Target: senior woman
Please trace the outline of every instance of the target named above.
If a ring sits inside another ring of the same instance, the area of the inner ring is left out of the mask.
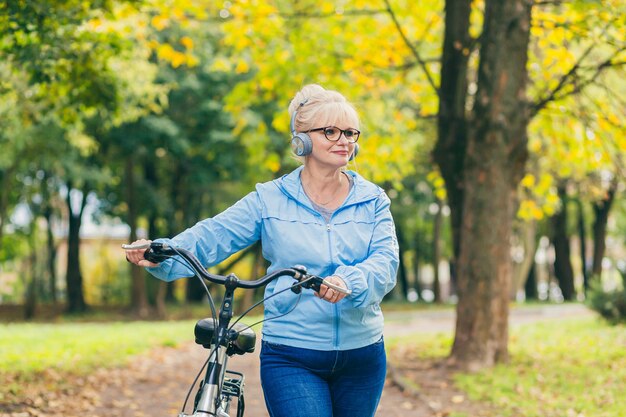
[[[264,257],[271,263],[268,272],[297,265],[304,265],[310,273],[321,276],[336,285],[351,290],[348,296],[323,285],[318,293],[305,291],[299,296],[288,290],[266,301],[261,353],[261,379],[267,408],[271,417],[373,417],[383,389],[386,371],[386,360],[383,338],[383,317],[380,307],[381,299],[395,286],[398,263],[398,246],[388,197],[382,189],[346,168],[358,151],[359,119],[356,110],[341,94],[313,84],[303,87],[290,102],[292,150],[304,164],[279,179],[257,185],[256,189],[222,213],[202,221],[173,238],[160,240],[192,251],[206,267],[217,264],[236,252],[260,240]],[[168,281],[189,275],[189,271],[171,259],[155,265],[144,259],[141,250],[126,251],[129,261],[145,267],[158,278]],[[266,297],[292,285],[291,277],[280,277],[265,288]]]

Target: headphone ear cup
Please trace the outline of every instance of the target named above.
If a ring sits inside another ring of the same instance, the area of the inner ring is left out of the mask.
[[[349,161],[353,161],[356,157],[358,155],[359,149],[359,144],[357,143],[355,143],[354,150],[352,154],[349,159]]]
[[[306,156],[312,153],[312,147],[313,147],[311,138],[305,133],[299,133],[292,137],[291,143],[292,149],[295,155],[300,156]]]

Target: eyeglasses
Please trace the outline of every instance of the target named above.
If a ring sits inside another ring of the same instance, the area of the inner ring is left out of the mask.
[[[322,131],[327,140],[335,142],[339,140],[342,133],[346,139],[350,143],[357,143],[358,139],[361,132],[359,130],[351,128],[343,130],[337,127],[332,126],[318,128],[312,129],[311,128],[308,132]]]

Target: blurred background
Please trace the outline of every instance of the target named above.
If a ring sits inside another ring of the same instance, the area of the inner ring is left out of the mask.
[[[233,204],[259,184],[289,172],[299,164],[291,155],[288,105],[300,87],[313,82],[346,95],[361,116],[360,153],[348,167],[384,188],[391,199],[401,258],[397,286],[383,301],[390,372],[382,409],[424,416],[614,417],[626,414],[626,331],[626,127],[626,3],[622,0],[55,0],[0,0],[0,381],[0,416],[161,415],[178,403],[203,352],[193,344],[192,321],[208,315],[207,297],[197,280],[187,279],[165,284],[126,262],[120,245],[141,238],[170,237]],[[218,273],[234,272],[244,279],[262,275],[267,267],[258,243],[211,269]],[[238,313],[262,298],[262,293],[238,292]],[[209,288],[218,301],[219,288]]]
[[[191,279],[164,285],[126,263],[119,244],[143,237],[171,236],[224,209],[261,183],[288,172],[297,165],[290,152],[288,102],[303,85],[314,82],[343,93],[354,103],[362,119],[361,153],[350,168],[382,186],[391,196],[402,260],[398,286],[387,299],[407,303],[457,303],[454,225],[443,159],[436,149],[445,132],[441,97],[445,92],[446,23],[443,2],[354,0],[337,2],[153,0],[139,1],[21,1],[4,2],[0,7],[0,312],[3,317],[24,318],[104,308],[123,308],[141,317],[167,316],[167,305],[203,301],[203,290]],[[527,54],[525,94],[514,111],[527,114],[523,145],[528,157],[512,186],[516,199],[508,244],[512,263],[509,300],[583,301],[595,283],[605,291],[621,288],[626,267],[625,132],[623,120],[626,113],[624,5],[617,1],[540,2],[534,6],[527,47],[518,53]],[[467,22],[467,42],[449,47],[466,58],[462,95],[466,115],[476,117],[474,102],[478,91],[488,90],[480,76],[481,50],[492,41],[483,25],[485,3],[476,1]],[[266,265],[255,245],[214,269],[250,277],[260,274]],[[483,155],[487,162],[507,164],[511,155]],[[446,148],[447,155],[462,159],[468,148]]]

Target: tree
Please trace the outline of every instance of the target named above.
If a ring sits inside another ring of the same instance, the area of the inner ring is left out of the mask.
[[[554,270],[564,300],[571,301],[576,298],[576,293],[574,285],[574,273],[571,262],[571,254],[568,229],[568,204],[569,198],[567,194],[566,184],[560,184],[558,188],[558,193],[561,199],[562,205],[561,209],[551,218],[552,228],[552,234],[551,239],[555,251]]]
[[[40,129],[50,117],[60,128],[57,136],[53,138],[57,154],[42,155],[42,159],[50,159],[51,174],[59,176],[66,186],[66,198],[68,213],[68,268],[67,275],[68,307],[69,311],[81,311],[85,309],[80,268],[80,230],[84,208],[90,194],[101,187],[101,181],[109,176],[106,166],[98,156],[98,149],[107,130],[125,121],[135,119],[148,109],[155,110],[159,107],[158,99],[162,89],[154,88],[153,79],[155,72],[147,60],[151,50],[143,43],[129,41],[132,37],[128,33],[141,38],[141,27],[133,25],[135,16],[124,5],[106,1],[93,3],[72,0],[53,4],[37,1],[3,3],[0,7],[0,54],[7,62],[6,66],[12,74],[23,74],[28,94],[22,120]],[[2,198],[0,208],[0,231],[8,205],[7,198]],[[15,165],[9,165],[2,172],[3,181],[8,179]],[[18,142],[10,150],[28,148]],[[14,83],[14,89],[19,91],[21,84]],[[119,71],[123,66],[129,70]]]
[[[509,251],[513,220],[518,212],[518,191],[532,181],[525,176],[529,150],[537,151],[537,140],[564,125],[557,117],[575,120],[570,113],[556,111],[563,106],[573,110],[574,98],[606,82],[605,74],[620,68],[624,49],[617,14],[608,11],[623,8],[618,2],[595,3],[575,2],[546,2],[535,5],[527,1],[493,1],[477,2],[450,0],[445,3],[445,19],[441,21],[441,3],[387,1],[383,3],[360,0],[339,6],[327,1],[317,7],[306,1],[288,4],[278,2],[234,4],[223,9],[225,42],[232,50],[235,70],[254,73],[252,80],[235,90],[230,103],[235,114],[241,114],[254,103],[279,97],[285,102],[302,83],[316,81],[338,89],[357,100],[362,112],[376,115],[374,123],[365,122],[364,130],[369,134],[358,169],[376,181],[391,180],[395,186],[402,177],[414,173],[406,167],[406,153],[429,150],[429,146],[405,133],[426,130],[436,112],[438,135],[433,155],[445,182],[451,213],[453,250],[459,295],[456,334],[451,361],[472,369],[508,359],[508,301],[511,270]],[[596,108],[586,107],[588,117],[598,117],[592,127],[603,134],[610,132],[622,105],[617,97]],[[550,186],[542,198],[550,209],[555,206],[555,191]],[[274,118],[274,126],[288,126],[287,116],[278,112]],[[524,201],[520,213],[537,213],[530,202]],[[554,136],[560,140],[572,132],[563,131]],[[543,185],[544,172],[535,175]],[[256,129],[257,139],[266,132]]]

